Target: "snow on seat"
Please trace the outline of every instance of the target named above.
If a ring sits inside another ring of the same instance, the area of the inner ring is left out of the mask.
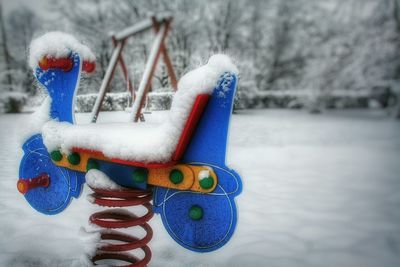
[[[208,63],[184,75],[180,80],[178,84],[178,90],[174,97],[172,105],[167,117],[162,123],[157,125],[145,123],[118,123],[75,125],[66,122],[50,121],[44,124],[42,131],[44,142],[49,152],[60,148],[65,153],[78,149],[99,152],[105,156],[112,159],[119,159],[128,161],[148,163],[164,163],[172,161],[173,156],[175,152],[192,110],[198,96],[205,95],[211,95],[221,75],[227,72],[237,74],[238,70],[229,57],[225,55],[220,54],[212,56],[209,60]]]

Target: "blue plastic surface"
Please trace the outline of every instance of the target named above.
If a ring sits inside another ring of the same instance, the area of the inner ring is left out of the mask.
[[[60,69],[50,69],[45,71],[38,67],[35,72],[35,75],[38,80],[46,89],[52,101],[50,111],[50,117],[56,120],[74,123],[74,111],[73,109],[75,94],[78,88],[79,84],[81,69],[81,61],[79,55],[74,53],[70,56],[73,60],[73,68],[67,72]]]
[[[36,134],[28,139],[23,145],[24,155],[20,163],[19,174],[20,179],[28,179],[36,177],[42,173],[46,173],[50,175],[50,185],[46,188],[35,188],[26,193],[25,197],[29,204],[38,211],[49,215],[58,213],[64,210],[70,202],[72,197],[79,197],[85,178],[85,174],[57,166],[53,163],[47,150],[43,143],[42,134]],[[50,110],[50,117],[56,120],[74,123],[73,112],[74,95],[79,83],[81,64],[80,59],[78,54],[71,54],[74,63],[72,69],[68,72],[58,69],[50,69],[45,71],[38,67],[35,73],[37,78],[47,90],[52,100]]]
[[[214,251],[228,242],[234,231],[237,221],[237,211],[234,199],[242,190],[241,178],[237,173],[226,166],[225,161],[230,118],[232,111],[234,97],[237,84],[237,77],[233,74],[225,73],[220,79],[200,120],[194,135],[183,157],[182,162],[192,164],[212,167],[218,178],[218,185],[212,193],[205,194],[188,191],[180,191],[157,187],[154,196],[154,211],[160,213],[164,225],[173,239],[181,245],[193,251],[204,252]],[[192,220],[189,216],[189,209],[195,205],[201,206],[204,213],[203,218],[199,220]]]
[[[35,177],[43,173],[49,174],[50,178],[50,183],[48,187],[44,188],[36,188],[27,192],[24,196],[30,205],[39,212],[50,215],[57,214],[66,208],[70,202],[72,197],[77,198],[80,194],[81,186],[84,181],[84,174],[57,166],[53,163],[47,150],[43,143],[42,136],[38,134],[31,137],[24,143],[23,147],[24,155],[21,161],[19,171],[20,179],[27,179]]]
[[[124,165],[116,163],[98,160],[96,160],[98,164],[99,168],[98,169],[106,174],[112,180],[118,184],[125,187],[132,188],[146,189],[147,188],[147,184],[146,182],[142,183],[138,183],[134,182],[133,178],[133,174],[135,170],[140,169],[140,168],[128,165]]]

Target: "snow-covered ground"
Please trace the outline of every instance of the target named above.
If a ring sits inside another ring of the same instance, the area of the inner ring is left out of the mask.
[[[238,171],[242,176],[244,187],[243,193],[236,199],[239,209],[239,220],[237,230],[229,243],[216,252],[201,254],[188,251],[178,245],[169,237],[157,215],[150,221],[155,233],[150,245],[154,254],[150,266],[353,266],[400,266],[400,123],[388,118],[380,111],[330,111],[317,116],[301,112],[280,110],[260,110],[256,111],[243,111],[233,117],[229,150],[228,165]],[[67,210],[56,216],[45,216],[34,211],[17,191],[18,167],[22,153],[18,144],[19,128],[23,127],[28,115],[0,115],[0,158],[1,162],[0,191],[0,266],[70,266],[77,261],[84,249],[83,242],[79,237],[79,228],[86,225],[89,214],[95,209],[83,197],[74,201]],[[121,112],[101,114],[100,119],[122,121],[128,114]],[[87,115],[79,115],[80,121],[88,119]]]

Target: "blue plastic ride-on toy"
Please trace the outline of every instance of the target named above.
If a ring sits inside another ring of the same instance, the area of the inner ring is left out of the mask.
[[[175,149],[170,152],[166,161],[143,161],[132,158],[110,156],[106,151],[78,145],[66,150],[62,148],[47,147],[49,133],[44,130],[29,137],[22,146],[24,154],[20,164],[18,188],[32,207],[43,214],[58,214],[67,207],[73,198],[79,197],[84,183],[86,171],[96,169],[106,174],[117,184],[126,188],[133,188],[153,191],[152,211],[160,214],[164,225],[171,237],[182,246],[193,251],[204,252],[212,251],[221,247],[232,237],[237,221],[237,211],[234,199],[242,190],[241,178],[237,173],[226,166],[227,139],[234,98],[238,80],[237,74],[229,70],[218,69],[219,73],[210,93],[201,93],[195,97],[175,145]],[[74,124],[74,97],[79,84],[81,72],[95,63],[87,62],[79,51],[70,50],[69,54],[60,58],[48,56],[37,65],[34,71],[36,79],[46,88],[51,101],[49,108],[49,123],[64,125],[71,132],[83,132],[85,127]],[[90,127],[107,127],[107,124],[91,124]],[[138,124],[127,122],[134,127]],[[217,56],[213,61],[219,61]],[[116,124],[109,125],[115,128]],[[223,55],[221,59],[227,60]],[[142,142],[135,140],[131,142]]]

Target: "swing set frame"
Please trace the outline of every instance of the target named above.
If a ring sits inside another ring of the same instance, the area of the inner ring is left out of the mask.
[[[110,83],[115,75],[115,71],[118,64],[120,65],[123,77],[127,83],[127,87],[131,95],[133,104],[130,117],[133,122],[144,121],[142,110],[145,104],[148,92],[151,90],[151,82],[161,55],[166,66],[167,70],[173,90],[177,91],[177,78],[169,55],[165,43],[167,37],[170,30],[173,19],[172,15],[161,15],[159,16],[153,16],[112,35],[111,38],[114,46],[110,60],[99,90],[98,96],[94,105],[91,116],[91,122],[95,123],[98,118],[103,100],[110,87]],[[136,89],[131,80],[123,55],[123,51],[128,39],[146,31],[153,29],[155,37],[150,54],[146,63],[145,69],[140,83]]]

